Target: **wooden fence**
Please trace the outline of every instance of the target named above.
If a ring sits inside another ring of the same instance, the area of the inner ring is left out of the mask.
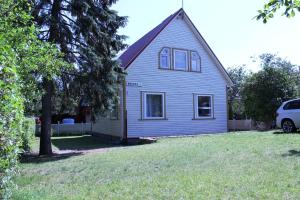
[[[57,136],[65,134],[72,135],[78,135],[82,134],[91,133],[92,129],[92,123],[76,123],[74,124],[52,124],[52,134]],[[36,125],[36,135],[39,135],[40,133],[40,125]]]
[[[253,121],[251,120],[228,120],[228,126],[229,130],[251,130],[255,128],[253,124]]]

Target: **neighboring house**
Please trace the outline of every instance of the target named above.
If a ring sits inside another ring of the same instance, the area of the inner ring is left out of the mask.
[[[128,138],[156,136],[191,135],[207,133],[212,133],[227,132],[228,127],[227,98],[227,87],[233,84],[221,63],[200,34],[182,8],[166,19],[160,24],[128,48],[119,58],[123,67],[127,73],[125,82],[120,93],[121,102],[116,111],[110,117],[98,119],[97,123],[94,126],[93,131],[105,134],[118,136],[124,139]]]

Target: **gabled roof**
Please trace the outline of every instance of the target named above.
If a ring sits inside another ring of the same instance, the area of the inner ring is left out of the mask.
[[[133,44],[129,46],[129,47],[119,58],[121,61],[121,67],[125,68],[126,69],[135,59],[156,37],[180,12],[184,9],[179,9],[178,11],[171,15],[167,18],[161,23],[145,35]]]
[[[187,22],[198,39],[202,44],[213,60],[221,72],[223,74],[229,85],[233,85],[233,83],[231,79],[223,66],[219,60],[205,40],[187,15],[182,8],[181,8],[173,14],[168,17],[161,23],[141,38],[133,44],[128,47],[128,48],[119,58],[121,61],[121,67],[125,69],[127,69],[130,65],[143,51],[159,34],[170,22],[180,14],[182,13],[184,15]]]

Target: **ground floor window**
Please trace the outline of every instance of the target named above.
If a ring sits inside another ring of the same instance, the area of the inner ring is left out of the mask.
[[[213,116],[213,96],[211,95],[200,95],[196,94],[195,96],[194,94],[194,116],[196,119],[207,118],[212,118]]]
[[[145,119],[165,119],[165,93],[157,92],[143,92],[142,95],[142,102],[143,100],[142,107],[142,118]]]

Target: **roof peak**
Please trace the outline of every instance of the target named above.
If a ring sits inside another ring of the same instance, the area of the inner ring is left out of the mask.
[[[164,28],[177,16],[182,12],[184,12],[183,8],[181,8],[164,20],[158,25],[142,37],[134,43],[128,47],[126,51],[122,53],[122,54],[119,58],[121,61],[121,67],[123,67],[125,69],[129,66],[142,51],[149,45]]]

